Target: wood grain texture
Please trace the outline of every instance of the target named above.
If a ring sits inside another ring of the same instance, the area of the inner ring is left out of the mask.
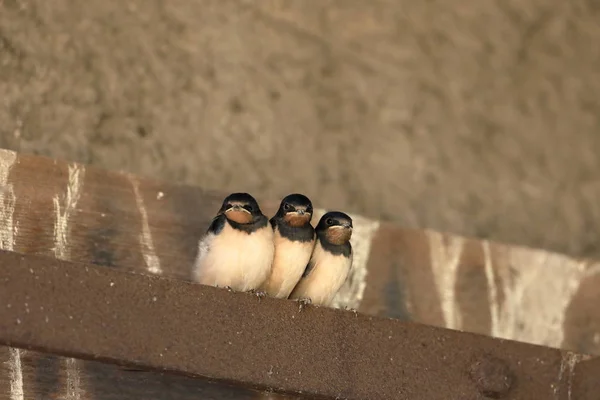
[[[58,357],[33,351],[19,350],[0,346],[0,400],[48,400],[52,399],[81,400],[124,400],[147,399],[216,400],[299,399],[291,396],[252,390],[201,379],[195,379],[178,375],[125,369],[116,365]],[[74,370],[78,377],[78,383],[73,380]],[[75,364],[71,366],[69,360],[74,360]]]
[[[368,267],[369,275],[364,301],[359,309],[364,312],[413,320],[428,324],[591,354],[600,354],[599,311],[593,305],[600,294],[600,288],[596,283],[600,269],[600,263],[594,260],[577,259],[550,252],[477,240],[431,231],[402,230],[390,224],[383,224],[374,238]]]
[[[600,296],[597,282],[600,264],[592,260],[581,260],[549,252],[476,240],[438,232],[410,230],[353,215],[355,222],[353,245],[358,256],[352,275],[336,299],[336,307],[351,307],[370,314],[411,320],[428,324],[568,349],[590,354],[600,354],[600,310],[593,305]],[[0,248],[28,254],[38,254],[136,272],[189,280],[198,240],[219,207],[224,194],[190,186],[141,178],[130,174],[102,170],[88,166],[0,150]],[[269,216],[274,213],[280,199],[259,198],[264,212]],[[315,211],[314,225],[324,210],[320,209]]]
[[[407,398],[418,400],[476,399],[482,394],[481,381],[502,380],[502,375],[513,375],[518,384],[510,385],[507,400],[542,398],[566,399],[552,395],[556,389],[565,390],[577,364],[588,357],[581,354],[401,321],[323,307],[310,307],[300,313],[296,302],[270,298],[259,299],[248,293],[237,293],[174,279],[130,273],[94,265],[63,261],[52,258],[0,251],[0,282],[5,282],[5,289],[0,292],[0,303],[11,307],[0,307],[0,344],[94,361],[103,361],[150,371],[169,372],[203,379],[207,378],[253,388],[329,398],[387,400]],[[89,390],[77,360],[66,359],[66,397],[84,396]],[[502,367],[498,374],[489,372],[495,366]],[[472,369],[481,372],[472,379]]]

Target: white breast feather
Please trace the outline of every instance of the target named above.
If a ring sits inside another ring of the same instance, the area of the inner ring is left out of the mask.
[[[310,259],[314,246],[314,242],[296,242],[283,238],[277,230],[274,234],[275,238],[275,255],[271,275],[266,285],[267,291],[272,296],[279,298],[287,298],[300,279]]]
[[[325,251],[317,240],[312,257],[312,262],[314,262],[314,266],[308,277],[302,279],[289,297],[294,299],[305,298],[310,298],[313,304],[326,305],[330,305],[335,295],[347,278],[352,262],[352,257],[347,258],[342,255],[334,255]]]
[[[271,227],[267,226],[249,234],[233,228],[226,222],[223,229],[217,236],[210,233],[200,240],[198,256],[196,260],[194,277],[197,282],[202,284],[221,287],[228,286],[237,291],[245,291],[258,288],[269,276],[274,253],[273,234]]]

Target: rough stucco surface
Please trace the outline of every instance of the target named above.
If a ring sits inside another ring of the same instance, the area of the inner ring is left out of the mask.
[[[479,0],[414,2],[370,1],[258,1],[228,0],[148,1],[0,0],[0,147],[66,159],[224,190],[242,190],[276,198],[294,190],[307,193],[319,207],[333,207],[399,222],[405,226],[425,227],[562,251],[577,255],[600,256],[597,233],[600,225],[600,96],[600,9],[595,1]]]

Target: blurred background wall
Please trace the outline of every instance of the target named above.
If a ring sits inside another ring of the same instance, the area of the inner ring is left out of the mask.
[[[405,226],[434,229],[555,250],[575,255],[600,256],[600,3],[594,0],[458,0],[452,1],[326,0],[181,0],[163,1],[141,0],[0,0],[0,147],[61,158],[224,191],[245,191],[277,199],[293,190],[307,193],[319,207],[336,208],[397,222]]]

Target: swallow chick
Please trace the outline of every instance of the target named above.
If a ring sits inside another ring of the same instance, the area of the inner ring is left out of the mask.
[[[348,277],[353,258],[353,253],[350,241],[353,229],[352,220],[347,214],[333,210],[322,216],[316,228],[316,241],[312,255],[300,280],[288,298],[300,301],[300,311],[304,305],[310,304],[330,306],[334,297]]]
[[[276,214],[269,220],[274,232],[274,238],[275,250],[273,263],[270,276],[261,288],[271,297],[280,298],[287,298],[290,294],[300,279],[311,257],[315,241],[315,231],[310,222],[312,218],[313,208],[310,199],[301,194],[290,194],[283,199]]]
[[[205,235],[200,239],[198,253],[195,263],[193,274],[194,280],[201,284],[225,288],[236,291],[252,292],[261,297],[265,294],[256,291],[270,275],[274,252],[273,230],[255,199],[247,193],[233,193],[225,198],[220,209],[210,225]]]

